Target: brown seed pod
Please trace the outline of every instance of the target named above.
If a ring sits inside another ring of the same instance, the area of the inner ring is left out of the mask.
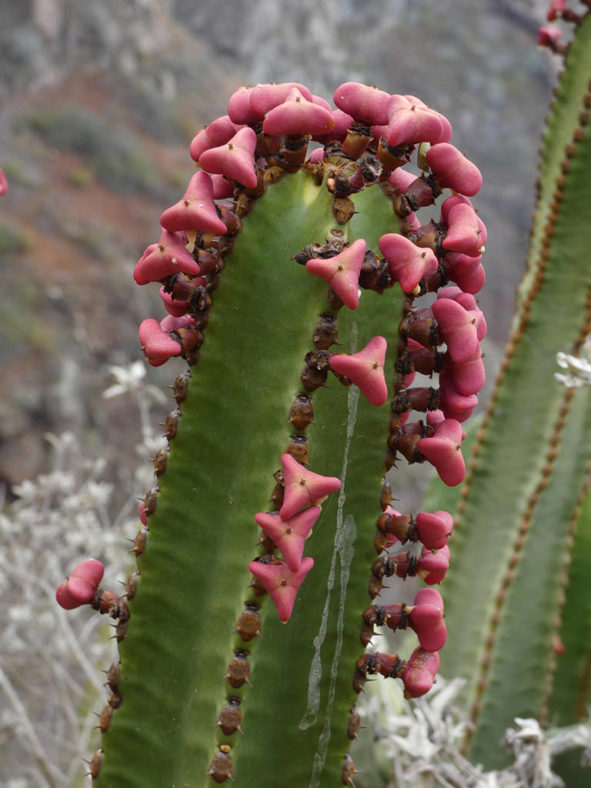
[[[200,277],[207,277],[217,272],[219,268],[220,258],[217,250],[207,249],[199,249],[197,252],[197,258],[196,262],[199,264],[200,270]]]
[[[369,584],[368,590],[369,596],[373,599],[380,594],[384,586],[382,579],[372,573]]]
[[[152,487],[146,494],[143,500],[144,508],[144,512],[146,516],[150,516],[156,511],[157,501],[158,487]]]
[[[306,434],[290,434],[290,441],[285,451],[296,459],[301,465],[307,465],[309,460],[309,449]]]
[[[236,215],[242,218],[251,212],[256,202],[256,198],[251,197],[244,192],[237,197],[236,202],[236,207],[235,209]]]
[[[363,621],[360,634],[360,641],[364,648],[368,646],[371,642],[376,633],[373,628],[374,627],[370,625],[365,621]]]
[[[88,763],[89,767],[89,773],[93,780],[98,778],[100,771],[102,763],[102,756],[103,752],[102,748],[96,751],[93,755],[91,759]]]
[[[136,558],[140,556],[144,552],[146,544],[148,531],[144,527],[139,530],[134,540],[132,549]]]
[[[286,169],[280,166],[270,166],[265,170],[263,175],[265,186],[272,185],[280,181],[284,177],[286,173]]]
[[[350,715],[348,721],[347,734],[349,739],[353,740],[357,739],[359,731],[362,727],[361,720],[359,713],[355,709],[355,707],[351,707],[350,711]]]
[[[569,159],[574,157],[577,151],[577,147],[575,143],[574,142],[570,142],[566,145],[565,149],[565,153],[567,157]]]
[[[261,622],[259,614],[260,604],[253,601],[247,601],[245,604],[245,609],[239,617],[237,621],[235,630],[243,641],[247,642],[260,635],[261,627]]]
[[[181,414],[179,407],[169,413],[166,418],[163,424],[165,437],[170,441],[176,437],[178,426],[178,420]]]
[[[328,295],[328,301],[330,308],[336,311],[340,310],[344,305],[344,303],[331,287],[329,288]]]
[[[195,319],[197,328],[202,329],[206,327],[209,320],[209,314],[212,303],[212,298],[206,287],[202,285],[194,289],[190,302],[191,308],[191,314]],[[220,269],[220,261],[216,257],[216,267],[214,271],[210,276],[215,276]]]
[[[187,397],[189,388],[189,382],[191,378],[191,371],[188,369],[176,378],[172,387],[173,395],[178,405],[185,401]]]
[[[250,677],[251,667],[248,660],[249,652],[244,649],[235,649],[234,654],[234,658],[229,662],[224,680],[228,680],[231,686],[236,689],[240,688],[245,683],[250,685]]]
[[[221,203],[217,205],[221,220],[226,224],[227,235],[235,235],[240,232],[242,225],[240,217],[236,215],[234,211],[227,205]]]
[[[301,374],[301,381],[306,391],[310,392],[325,384],[328,374],[330,353],[325,350],[313,350],[306,353],[305,360],[306,365]]]
[[[383,173],[386,177],[396,168],[403,166],[409,162],[415,145],[402,145],[394,147],[387,144],[386,139],[382,137],[379,142],[377,154],[383,167]]]
[[[98,716],[99,720],[99,724],[98,726],[102,734],[106,733],[109,727],[113,713],[113,707],[108,703],[102,710]]]
[[[357,163],[364,181],[367,184],[373,183],[378,180],[382,172],[382,165],[379,159],[372,153],[367,152],[358,158]]]
[[[327,349],[332,345],[338,342],[338,331],[335,317],[330,314],[322,313],[320,319],[314,328],[313,337],[313,341],[318,349]]]
[[[114,661],[109,667],[106,673],[107,677],[106,683],[110,690],[115,694],[119,692],[120,665],[119,661]]]
[[[233,762],[230,754],[231,748],[227,745],[221,745],[218,751],[211,762],[207,775],[211,776],[216,783],[222,783],[232,778],[233,772]]]
[[[265,532],[261,530],[261,534],[259,540],[256,545],[260,545],[265,553],[273,553],[276,548],[276,544]]]
[[[362,156],[367,149],[371,141],[371,128],[363,123],[355,120],[349,127],[346,137],[341,146],[342,153],[350,158],[355,159]]]
[[[283,503],[284,497],[284,481],[283,470],[280,469],[273,474],[273,476],[276,482],[271,494],[270,501],[275,509],[280,509]]]
[[[154,458],[153,462],[154,466],[154,472],[157,477],[161,476],[165,472],[167,464],[167,457],[168,453],[167,449],[163,448],[157,454]]]
[[[115,628],[115,637],[118,643],[120,643],[125,639],[127,632],[127,620],[123,621],[120,621]]]
[[[357,662],[353,682],[353,687],[356,693],[363,691],[368,675],[376,675],[379,670],[379,661],[375,655],[365,653]]]
[[[117,693],[110,696],[108,700],[109,705],[114,709],[119,708],[122,704],[123,700],[121,695]]]
[[[138,569],[127,578],[125,585],[126,595],[128,600],[133,599],[136,593],[138,580],[140,573]]]
[[[332,214],[339,225],[345,225],[352,217],[356,213],[353,201],[347,197],[340,198],[334,198],[331,206]]]
[[[354,785],[353,778],[356,773],[354,763],[350,755],[346,754],[344,759],[344,763],[341,776],[343,785],[348,786]]]
[[[371,290],[381,294],[387,289],[393,286],[394,282],[389,269],[387,261],[383,258],[378,258],[373,251],[367,250],[364,256],[364,260],[359,279],[359,286],[363,289]]]
[[[240,708],[242,698],[235,696],[231,696],[227,698],[228,703],[224,707],[220,713],[216,725],[220,727],[224,735],[228,736],[238,731],[243,734],[241,726],[242,722],[242,712]]]
[[[383,512],[389,506],[393,499],[393,492],[390,483],[384,482],[381,492],[380,499],[380,505]]]
[[[303,432],[309,424],[313,422],[314,413],[313,412],[312,400],[308,394],[301,392],[297,394],[290,407],[288,420],[298,432]]]

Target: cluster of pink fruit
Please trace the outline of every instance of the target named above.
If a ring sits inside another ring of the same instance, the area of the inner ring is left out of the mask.
[[[197,133],[189,150],[198,167],[181,199],[162,213],[160,241],[147,247],[135,266],[134,280],[141,285],[157,281],[167,318],[143,320],[138,333],[146,358],[154,367],[179,354],[194,365],[198,360],[212,299],[245,216],[270,185],[290,171],[307,170],[333,194],[333,216],[344,226],[355,212],[350,196],[378,182],[389,198],[399,219],[400,232],[379,237],[381,257],[368,250],[364,238],[347,244],[344,239],[326,254],[317,243],[299,262],[329,284],[329,306],[335,316],[341,307],[358,308],[360,288],[380,292],[398,282],[407,299],[396,366],[387,466],[393,464],[398,451],[411,462],[429,460],[447,485],[456,485],[464,478],[465,468],[460,448],[464,435],[461,424],[472,412],[485,377],[479,345],[487,326],[474,298],[485,279],[481,259],[487,231],[468,198],[478,192],[482,181],[478,169],[449,142],[452,128],[445,117],[412,96],[399,96],[357,83],[344,83],[334,92],[335,109],[300,83],[283,83],[238,89],[229,100],[228,113]],[[255,516],[271,549],[248,565],[262,594],[268,591],[283,622],[290,618],[298,589],[315,561],[303,555],[305,541],[320,514],[322,499],[340,487],[339,479],[312,473],[287,450],[282,457],[282,492],[276,511]],[[356,384],[370,403],[381,407],[389,397],[384,371],[387,340],[376,335],[357,354],[326,352],[328,368],[349,384]],[[419,558],[406,553],[384,554],[374,565],[370,591],[375,597],[384,576],[419,574],[429,584],[441,582],[450,558],[445,542],[436,548],[425,543]],[[443,606],[437,591],[426,589],[411,611],[379,613],[387,625],[417,624],[425,609],[441,618]],[[378,663],[391,675],[417,675],[424,669],[432,677],[437,649],[428,652],[422,643],[405,668],[395,671],[383,654],[378,661],[365,654],[369,674]],[[92,578],[86,579],[83,595],[76,590],[83,572],[78,567],[58,592],[58,601],[65,606],[91,601]],[[442,202],[440,219],[421,224],[417,212],[435,202],[444,188],[454,192]],[[415,373],[440,373],[440,388],[434,400],[432,389],[410,387]],[[389,525],[381,529],[388,549],[394,539],[405,541],[394,526],[399,514],[389,507],[383,512]],[[413,309],[414,297],[439,290],[431,307]],[[419,176],[405,169],[419,143]],[[407,421],[411,410],[426,411],[426,424]],[[301,376],[306,398],[318,386]],[[440,643],[443,629],[440,621],[434,628]],[[450,517],[443,512],[423,516]]]

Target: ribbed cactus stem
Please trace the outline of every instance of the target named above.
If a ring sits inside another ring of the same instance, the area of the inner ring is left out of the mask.
[[[496,744],[515,717],[535,717],[545,721],[566,723],[576,721],[576,693],[567,687],[580,686],[589,644],[572,631],[588,628],[589,614],[584,594],[572,597],[569,566],[587,566],[588,558],[575,547],[588,485],[590,411],[589,388],[565,389],[554,380],[558,352],[580,353],[591,328],[591,277],[586,257],[591,240],[589,220],[591,148],[588,123],[591,104],[591,15],[587,12],[576,19],[575,35],[569,46],[545,132],[541,158],[537,208],[532,227],[527,271],[518,292],[518,309],[487,413],[476,433],[465,484],[457,498],[453,566],[443,591],[448,628],[462,627],[464,638],[451,642],[442,654],[442,673],[466,677],[465,701],[472,717],[470,753],[488,768],[499,768],[505,759]],[[561,644],[569,642],[563,659]]]
[[[438,592],[419,593],[407,619],[421,641],[407,662],[384,652],[368,653],[368,606],[388,576],[420,576],[429,586],[442,581],[449,563],[448,536],[453,523],[448,512],[418,513],[406,532],[374,525],[392,501],[383,477],[399,454],[412,462],[431,462],[445,483],[457,486],[464,477],[463,431],[454,397],[475,396],[482,383],[480,341],[486,329],[470,290],[445,291],[454,254],[479,261],[487,231],[468,198],[480,188],[479,170],[449,144],[451,126],[445,117],[413,97],[398,96],[355,83],[342,84],[335,93],[336,110],[297,82],[238,89],[229,100],[228,113],[197,133],[189,149],[198,167],[181,199],[162,213],[160,241],[147,247],[133,271],[137,284],[158,283],[167,317],[144,319],[138,332],[145,357],[155,367],[181,355],[192,369],[173,384],[176,406],[163,425],[170,446],[155,458],[155,483],[139,509],[142,525],[132,547],[139,567],[128,581],[128,611],[120,645],[121,660],[109,683],[112,695],[102,721],[104,751],[91,768],[100,785],[209,785],[232,779],[241,786],[354,784],[355,767],[347,751],[359,728],[355,701],[369,675],[401,679],[408,697],[418,697],[432,686],[446,634]],[[410,162],[418,143],[431,144],[426,176],[430,197],[414,186],[407,196],[392,176]],[[447,402],[433,389],[409,388],[415,373],[411,342],[431,371],[447,363]],[[413,213],[418,201],[430,206],[446,187],[457,193],[444,198],[438,218],[421,227]],[[415,300],[439,289],[438,307],[418,309]],[[394,622],[397,614],[376,604],[375,618]],[[406,553],[388,554],[396,539],[409,543]]]

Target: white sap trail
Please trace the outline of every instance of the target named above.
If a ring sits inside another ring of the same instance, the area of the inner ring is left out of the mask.
[[[324,725],[318,741],[318,748],[314,758],[313,770],[309,788],[317,788],[321,776],[331,735],[331,716],[335,695],[339,661],[343,643],[344,611],[351,564],[354,553],[354,543],[357,531],[355,520],[352,515],[344,516],[344,507],[346,499],[346,482],[349,459],[350,447],[355,428],[360,390],[356,387],[350,387],[348,393],[347,429],[341,474],[341,485],[337,506],[337,521],[333,552],[327,582],[327,592],[319,631],[313,642],[315,652],[310,666],[307,710],[299,725],[300,729],[304,730],[315,724],[320,705],[320,682],[322,675],[321,649],[326,638],[331,597],[337,572],[337,559],[340,563],[340,594],[336,621],[337,637],[329,674],[330,678]],[[352,353],[356,350],[358,326],[354,325],[352,333]]]

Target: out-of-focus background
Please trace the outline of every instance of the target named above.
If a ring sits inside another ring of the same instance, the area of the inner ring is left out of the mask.
[[[79,731],[80,711],[101,708],[95,663],[108,664],[110,646],[91,637],[95,622],[75,612],[66,618],[53,602],[54,584],[83,556],[109,559],[111,585],[126,572],[122,533],[133,537],[136,496],[150,484],[149,456],[158,444],[158,423],[171,406],[171,400],[157,395],[183,365],[149,369],[140,359],[137,326],[144,317],[162,315],[156,288],[137,288],[131,278],[134,263],[146,245],[158,239],[160,212],[181,195],[194,167],[186,149],[195,131],[226,111],[226,99],[238,85],[269,81],[300,81],[327,99],[343,81],[359,80],[393,93],[412,93],[447,115],[454,126],[453,142],[483,169],[485,186],[475,202],[489,229],[486,258],[487,284],[479,299],[488,321],[487,363],[492,371],[508,330],[515,288],[523,271],[536,175],[536,159],[541,126],[558,63],[535,45],[547,3],[540,0],[245,0],[0,0],[0,161],[10,186],[0,201],[0,487],[6,508],[0,515],[0,592],[4,599],[0,627],[0,784],[13,788],[75,785],[81,780],[80,753],[96,747],[91,722]]]

